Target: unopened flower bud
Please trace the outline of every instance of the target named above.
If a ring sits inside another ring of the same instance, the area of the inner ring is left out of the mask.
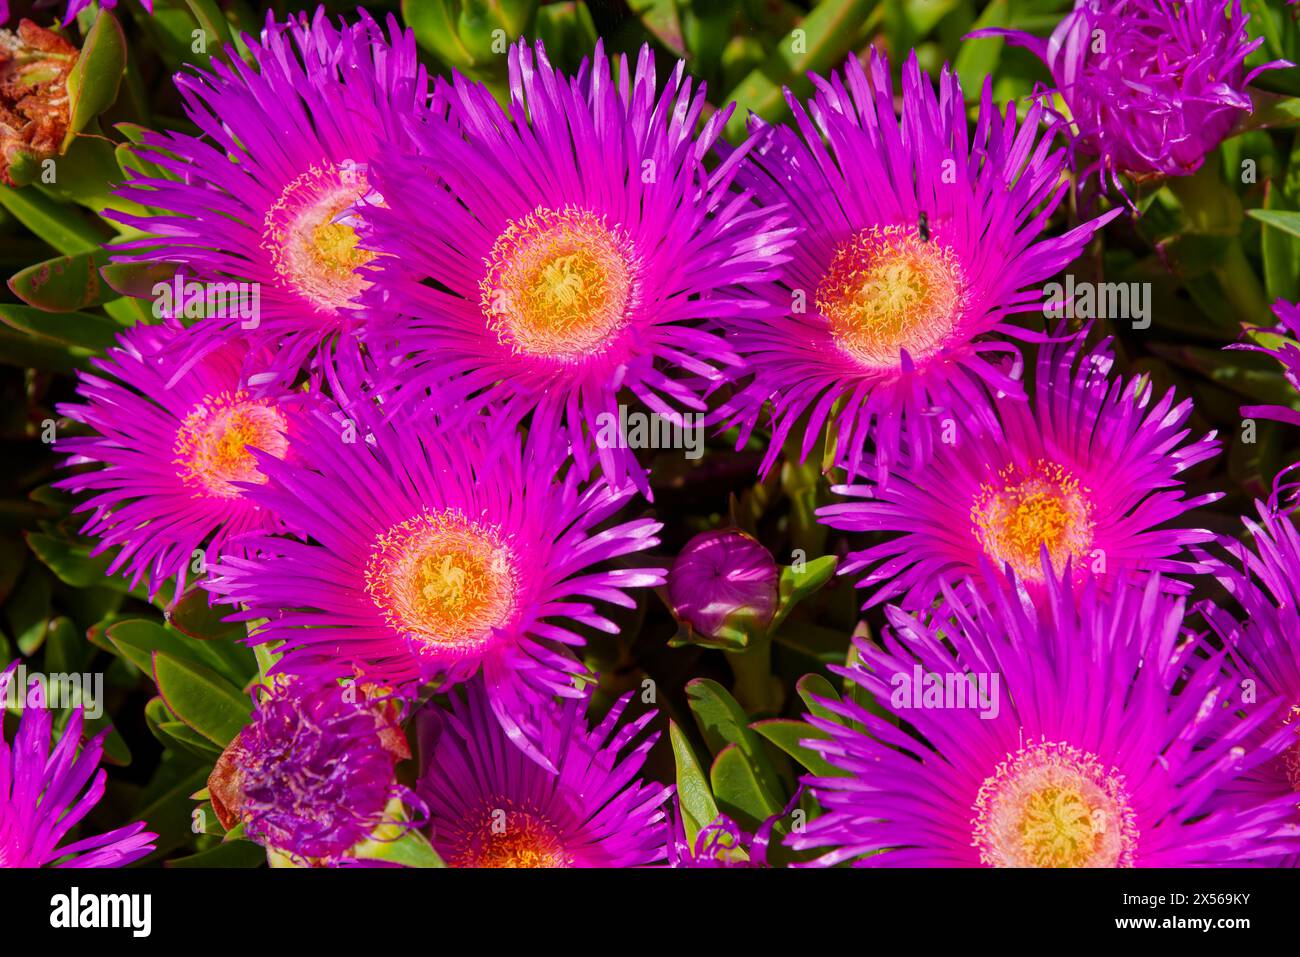
[[[678,617],[702,636],[745,644],[749,636],[766,628],[773,618],[777,605],[779,571],[770,553],[752,537],[736,529],[723,529],[700,534],[691,539],[673,564],[668,579],[669,599]]]

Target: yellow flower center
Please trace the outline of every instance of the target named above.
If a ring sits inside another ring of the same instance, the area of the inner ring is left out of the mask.
[[[515,613],[518,582],[515,557],[496,528],[471,521],[457,510],[425,511],[377,536],[365,573],[365,589],[391,626],[431,650],[470,652],[488,642],[494,630],[507,624]]]
[[[1043,742],[1009,755],[983,783],[973,809],[973,846],[978,847],[982,864],[998,867],[1132,867],[1139,835],[1123,777],[1115,768],[1106,769],[1095,756],[1063,743]]]
[[[289,183],[265,216],[262,246],[269,253],[276,272],[321,310],[333,312],[347,304],[371,284],[355,271],[373,259],[374,253],[358,248],[358,238],[352,226],[337,220],[368,191],[365,175],[354,166],[327,163],[319,167],[313,166]]]
[[[511,222],[495,243],[487,261],[487,273],[480,282],[481,304],[489,325],[500,341],[519,353],[575,362],[605,349],[625,325],[630,306],[634,304],[636,267],[630,239],[622,229],[607,227],[604,217],[572,206],[558,211],[539,207],[525,217]]]
[[[840,349],[868,369],[894,369],[900,366],[902,349],[916,362],[938,353],[958,323],[963,282],[960,268],[949,248],[935,239],[925,240],[913,228],[873,226],[856,234],[838,248],[816,292],[815,303]]]
[[[288,448],[285,419],[269,400],[251,398],[242,390],[234,393],[224,392],[207,397],[188,414],[178,430],[173,450],[178,473],[186,484],[198,488],[204,494],[219,498],[237,498],[242,494],[235,482],[263,484],[268,480],[258,469],[250,448],[260,449],[278,458],[283,458]]]
[[[999,473],[999,481],[984,484],[975,496],[970,512],[973,533],[991,559],[1010,566],[1022,580],[1042,581],[1041,548],[1046,546],[1053,568],[1062,571],[1068,558],[1077,564],[1086,557],[1093,538],[1092,506],[1087,492],[1070,473],[1056,464],[1040,460],[1027,471],[1011,465]]]
[[[571,861],[554,826],[542,815],[519,810],[494,809],[486,811],[481,819],[466,837],[461,847],[449,857],[448,863],[454,867],[499,868],[561,868],[570,866]]]

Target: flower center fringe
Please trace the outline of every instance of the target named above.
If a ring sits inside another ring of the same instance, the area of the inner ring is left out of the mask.
[[[1293,791],[1300,792],[1300,740],[1295,740],[1280,756],[1286,778]],[[1291,708],[1284,722],[1284,726],[1288,726],[1300,719],[1300,703]]]
[[[430,650],[470,652],[490,640],[493,630],[506,625],[515,613],[518,582],[516,559],[496,528],[471,521],[455,509],[436,512],[423,512],[377,536],[365,575],[365,589],[392,627]]]
[[[1022,580],[1041,582],[1044,576],[1041,561],[1041,547],[1046,546],[1053,568],[1062,571],[1068,558],[1076,563],[1087,554],[1093,538],[1092,506],[1087,497],[1088,489],[1082,488],[1073,476],[1059,465],[1040,460],[1026,473],[1014,465],[1001,470],[998,482],[983,484],[975,497],[971,510],[972,531],[990,558],[1010,566]]]
[[[539,207],[524,218],[511,222],[495,242],[487,262],[487,273],[480,282],[481,304],[490,327],[513,352],[572,362],[605,350],[623,328],[635,297],[635,260],[630,239],[622,229],[608,227],[603,216],[570,206],[558,211]]]
[[[948,340],[960,317],[959,301],[964,285],[960,267],[949,248],[938,241],[922,239],[914,228],[873,226],[856,234],[838,248],[816,292],[815,305],[828,322],[833,337],[842,351],[868,369],[898,369],[902,349],[916,362],[937,353]]]
[[[486,809],[481,819],[464,837],[447,862],[454,867],[497,868],[562,868],[571,866],[571,860],[565,851],[558,831],[544,815],[523,810]]]
[[[1009,755],[983,783],[974,806],[973,845],[979,849],[981,862],[990,867],[1130,867],[1134,864],[1138,834],[1123,775],[1114,768],[1106,770],[1096,757],[1064,743],[1044,741]]]
[[[210,496],[228,499],[240,497],[241,492],[234,482],[263,484],[268,480],[258,469],[250,448],[258,448],[278,458],[283,458],[288,448],[285,419],[270,401],[251,398],[241,390],[234,393],[224,392],[207,397],[189,413],[178,430],[174,450],[176,457],[173,461],[183,481]]]
[[[358,237],[353,227],[346,222],[346,211],[365,195],[369,188],[364,173],[353,164],[313,166],[288,184],[265,216],[262,246],[270,255],[275,271],[321,311],[333,312],[345,306],[371,284],[355,271],[375,258],[373,252],[357,248]]]

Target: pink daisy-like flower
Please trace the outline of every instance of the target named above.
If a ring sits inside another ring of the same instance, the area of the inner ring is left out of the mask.
[[[1176,403],[1172,389],[1156,401],[1150,381],[1109,376],[1113,360],[1107,341],[1085,351],[1085,333],[1063,342],[1039,346],[1031,401],[998,401],[990,417],[951,418],[934,423],[942,437],[924,466],[893,474],[887,483],[838,486],[835,491],[860,499],[819,509],[819,519],[833,527],[856,532],[895,532],[890,539],[849,555],[843,573],[867,572],[858,586],[873,589],[868,606],[899,598],[904,608],[929,608],[941,581],[954,585],[986,561],[1009,568],[1035,593],[1045,580],[1044,553],[1058,576],[1069,566],[1076,581],[1096,577],[1106,588],[1119,577],[1136,579],[1150,573],[1193,573],[1204,569],[1183,552],[1187,546],[1212,540],[1210,531],[1174,525],[1189,511],[1222,497],[1220,492],[1185,497],[1179,474],[1218,453],[1213,433],[1188,443],[1191,400]],[[1167,588],[1183,588],[1177,580],[1164,579]]]
[[[636,777],[658,735],[642,736],[653,712],[617,728],[631,694],[620,699],[596,728],[589,730],[584,716],[586,699],[568,699],[545,709],[539,748],[554,771],[548,770],[511,745],[492,716],[490,702],[479,681],[465,685],[465,696],[453,692],[450,712],[429,713],[422,723],[422,773],[416,789],[430,812],[430,840],[449,866],[485,868],[637,867],[663,862],[666,854],[663,805],[673,789]]]
[[[539,696],[578,695],[573,678],[584,670],[570,649],[584,644],[575,624],[613,633],[617,629],[590,602],[635,606],[627,589],[663,584],[662,569],[592,569],[594,565],[655,546],[659,523],[647,518],[599,528],[636,494],[632,485],[584,484],[552,437],[535,434],[523,444],[514,429],[495,420],[453,419],[442,425],[390,420],[366,428],[310,408],[289,422],[301,459],[291,464],[260,454],[258,463],[271,481],[247,493],[308,539],[270,536],[249,540],[247,556],[226,555],[206,585],[224,601],[246,607],[239,619],[268,619],[250,634],[255,642],[283,641],[279,671],[347,676],[355,669],[366,678],[392,687],[429,679],[454,684],[482,671],[494,710],[511,736],[527,747],[523,730]]]
[[[13,745],[0,734],[0,867],[120,867],[151,854],[157,835],[146,831],[143,821],[65,844],[65,838],[103,798],[107,775],[99,767],[106,731],[83,743],[84,711],[79,706],[72,714],[57,745],[51,750],[53,713],[40,704],[39,685],[21,692],[27,701]],[[0,715],[12,693],[11,686],[17,661],[0,673]]]
[[[783,257],[786,234],[780,219],[730,188],[746,145],[711,171],[705,163],[733,107],[717,111],[696,132],[705,104],[704,88],[694,89],[680,62],[659,92],[650,49],[642,47],[634,74],[621,57],[617,82],[601,45],[573,79],[555,72],[538,43],[535,55],[522,41],[509,52],[512,107],[505,112],[483,86],[456,78],[449,115],[433,110],[413,132],[419,156],[383,158],[374,169],[379,194],[401,195],[403,202],[362,209],[364,245],[391,255],[374,260],[366,302],[375,307],[397,385],[418,395],[434,387],[445,404],[472,408],[495,402],[512,422],[531,414],[534,431],[565,435],[584,472],[595,462],[616,485],[628,476],[648,493],[644,472],[610,427],[618,423],[622,392],[676,423],[681,412],[704,412],[704,394],[726,381],[740,360],[707,325],[769,308],[741,288],[763,282]]]
[[[119,194],[163,213],[152,215],[113,214],[150,236],[113,247],[120,260],[146,260],[175,264],[200,281],[245,281],[259,284],[260,308],[255,323],[226,316],[207,326],[217,340],[239,323],[238,334],[286,347],[293,363],[328,337],[355,324],[351,302],[370,282],[355,270],[375,256],[359,247],[349,209],[365,195],[375,202],[368,170],[376,156],[404,146],[402,117],[427,104],[427,73],[417,62],[414,38],[389,18],[387,41],[380,26],[362,10],[358,24],[333,26],[320,8],[312,18],[300,13],[286,25],[276,24],[269,13],[260,44],[249,38],[256,69],[237,59],[232,66],[213,59],[210,73],[198,70],[176,76],[188,117],[201,129],[203,137],[174,132],[146,134],[139,155],[176,178],[134,175]]]
[[[1239,0],[1080,0],[1046,40],[1020,31],[994,29],[976,32],[974,36],[1000,35],[1040,57],[1051,73],[1055,90],[1067,106],[1077,150],[1092,163],[1083,175],[1099,174],[1116,182],[1119,172],[1135,176],[1181,176],[1193,173],[1253,106],[1246,86],[1264,70],[1292,65],[1278,60],[1247,70],[1244,60],[1264,42],[1263,37],[1250,38]]]
[[[146,575],[151,596],[166,580],[175,577],[179,595],[188,577],[226,549],[240,550],[240,538],[247,532],[279,527],[273,515],[246,497],[246,488],[266,481],[249,449],[258,448],[275,457],[288,456],[291,443],[286,427],[285,406],[292,401],[284,370],[277,370],[269,350],[250,350],[245,340],[230,340],[207,351],[175,382],[172,356],[195,332],[171,323],[160,326],[137,326],[125,332],[105,359],[92,360],[97,372],[80,374],[78,392],[85,403],[58,405],[58,412],[94,433],[59,439],[54,449],[67,455],[67,466],[100,465],[54,483],[75,493],[91,493],[73,511],[92,513],[81,532],[99,539],[95,553],[118,547],[108,573],[125,572],[134,587]]]
[[[807,779],[825,813],[787,841],[796,848],[832,848],[818,862],[825,865],[848,861],[864,866],[1127,867],[1233,866],[1275,863],[1300,848],[1300,829],[1288,823],[1295,798],[1262,796],[1224,808],[1215,795],[1282,752],[1289,740],[1284,728],[1258,741],[1254,732],[1276,714],[1277,700],[1243,718],[1231,719],[1232,680],[1223,670],[1224,651],[1203,658],[1173,652],[1183,627],[1183,600],[1162,594],[1155,578],[1142,590],[1129,587],[1103,600],[1092,582],[1082,589],[1052,583],[1050,601],[1035,605],[1017,596],[1014,587],[964,585],[961,596],[946,588],[943,612],[921,621],[892,608],[882,647],[858,640],[859,663],[839,670],[900,720],[897,724],[848,700],[821,702],[837,719],[807,718],[830,738],[804,741],[848,776]]]
[[[750,365],[754,378],[724,406],[728,425],[740,425],[742,445],[771,402],[772,437],[761,469],[771,470],[793,429],[804,430],[799,453],[806,458],[833,416],[832,436],[855,474],[871,441],[882,471],[893,464],[909,431],[917,434],[911,451],[923,459],[929,441],[917,418],[932,406],[978,406],[985,389],[1019,396],[1017,349],[1006,340],[983,338],[990,332],[1023,339],[1031,334],[1004,321],[1009,313],[1033,309],[1042,301],[1038,285],[1068,264],[1115,211],[1049,239],[1042,232],[1068,186],[1062,179],[1064,150],[1052,150],[1053,133],[1039,134],[1044,110],[1035,104],[1018,127],[1013,106],[1001,116],[986,82],[973,135],[957,77],[945,68],[936,94],[913,54],[903,67],[901,118],[897,117],[888,63],[874,50],[868,69],[851,57],[844,71],[828,80],[814,77],[818,92],[806,109],[787,92],[796,128],[778,127],[746,168],[740,181],[767,204],[786,206],[800,229],[776,314],[748,313],[729,320],[729,341]]]
[[[1257,503],[1260,520],[1242,519],[1252,538],[1249,544],[1227,541],[1231,562],[1217,562],[1213,572],[1230,593],[1242,612],[1240,619],[1218,604],[1206,603],[1200,609],[1207,622],[1229,650],[1229,660],[1236,675],[1235,700],[1247,714],[1264,705],[1271,698],[1281,698],[1283,712],[1255,734],[1262,741],[1278,723],[1300,734],[1300,532],[1290,517],[1277,511],[1276,504]],[[1300,828],[1300,737],[1295,738],[1286,750],[1270,762],[1254,768],[1230,786],[1233,799],[1251,801],[1290,794],[1295,804],[1292,822]],[[1300,856],[1290,863],[1300,863]]]

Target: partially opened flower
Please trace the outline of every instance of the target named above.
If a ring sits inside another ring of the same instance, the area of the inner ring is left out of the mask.
[[[667,825],[669,832],[667,847],[669,867],[678,868],[755,868],[768,866],[767,849],[772,839],[776,821],[784,815],[773,815],[762,822],[756,833],[745,832],[729,815],[721,813],[699,829],[692,839],[688,831],[686,818],[681,809],[679,798],[675,793]]]
[[[787,841],[797,848],[828,848],[820,864],[848,861],[867,866],[1124,867],[1224,866],[1275,863],[1300,848],[1300,829],[1289,823],[1295,799],[1261,794],[1225,807],[1216,795],[1281,754],[1289,742],[1285,728],[1258,739],[1256,731],[1278,713],[1276,699],[1243,718],[1236,711],[1233,679],[1223,671],[1224,652],[1199,657],[1177,652],[1183,625],[1183,601],[1162,594],[1154,581],[1103,601],[1094,587],[1053,586],[1051,601],[1034,606],[1006,588],[946,590],[946,612],[919,621],[895,610],[881,647],[857,640],[859,662],[839,671],[871,695],[899,724],[848,700],[823,702],[833,718],[808,717],[827,737],[805,741],[848,776],[810,778],[815,797],[826,812]]]
[[[637,777],[658,734],[642,735],[653,713],[618,727],[630,695],[619,700],[597,727],[589,729],[585,717],[587,699],[568,699],[544,709],[540,750],[555,771],[549,771],[510,743],[493,717],[482,684],[476,680],[452,695],[451,711],[430,716],[418,792],[429,811],[431,842],[450,867],[491,868],[638,867],[665,860],[664,804],[673,789]]]
[[[661,569],[597,567],[612,559],[654,546],[659,523],[646,518],[600,527],[636,494],[631,485],[583,484],[553,437],[534,433],[526,444],[509,425],[467,418],[444,422],[392,420],[366,425],[309,408],[289,422],[302,457],[296,464],[258,456],[269,483],[249,492],[256,502],[282,517],[308,539],[266,536],[250,542],[248,557],[230,556],[214,569],[208,586],[225,601],[248,609],[238,617],[267,620],[252,632],[254,642],[284,641],[279,671],[347,676],[355,669],[368,678],[397,687],[417,681],[459,682],[482,670],[495,713],[516,739],[534,714],[536,696],[577,695],[573,677],[584,670],[571,649],[585,643],[575,625],[613,633],[617,628],[592,605],[593,600],[635,606],[628,589],[662,584]]]
[[[486,88],[457,77],[449,117],[434,109],[414,134],[420,155],[390,157],[375,165],[377,192],[404,200],[363,210],[365,246],[390,254],[374,261],[368,298],[386,332],[398,387],[419,394],[434,385],[447,405],[498,403],[515,422],[530,414],[534,430],[565,435],[584,471],[594,460],[615,484],[629,476],[648,492],[644,474],[624,442],[610,437],[608,426],[618,422],[621,393],[676,423],[683,412],[704,412],[704,395],[727,380],[739,360],[708,324],[768,308],[741,288],[763,282],[783,257],[786,234],[780,219],[730,188],[745,146],[711,170],[705,163],[731,112],[731,105],[700,122],[706,99],[679,65],[660,89],[650,48],[642,47],[634,72],[621,57],[616,81],[601,43],[575,78],[552,68],[539,42],[535,53],[522,41],[510,50],[511,111],[503,111]]]
[[[245,340],[231,339],[207,351],[173,382],[173,354],[196,333],[169,322],[161,326],[139,325],[125,332],[106,358],[92,360],[96,372],[81,373],[77,391],[84,403],[58,405],[58,411],[92,433],[58,439],[55,450],[68,456],[68,466],[98,465],[56,482],[56,486],[88,495],[73,511],[92,513],[81,531],[100,540],[94,553],[117,547],[109,572],[129,574],[133,587],[145,578],[151,595],[173,576],[180,594],[188,577],[228,549],[239,551],[244,533],[280,527],[274,516],[245,496],[248,486],[266,482],[250,450],[256,447],[277,458],[288,456],[291,443],[285,420],[286,405],[294,401],[286,383],[289,374],[277,366],[270,351],[250,348]]]
[[[913,437],[911,454],[924,459],[928,440],[919,417],[935,406],[972,405],[986,389],[1018,396],[1016,348],[1002,337],[1030,335],[1005,320],[1042,302],[1037,286],[1067,266],[1113,212],[1053,238],[1043,235],[1047,220],[1064,195],[1064,150],[1052,150],[1053,134],[1039,132],[1044,110],[1033,105],[1017,129],[1013,107],[1002,117],[986,83],[973,133],[957,77],[945,68],[937,95],[912,54],[902,69],[901,117],[895,115],[895,97],[887,61],[874,51],[868,68],[851,58],[842,74],[816,80],[818,91],[807,110],[787,92],[796,128],[778,127],[746,168],[741,181],[768,205],[785,204],[800,229],[776,313],[745,313],[729,320],[729,343],[747,360],[754,377],[724,408],[744,443],[770,403],[772,436],[762,468],[769,471],[792,435],[805,458],[831,422],[831,437],[854,472],[872,443],[882,472],[898,459],[904,435]]]
[[[1010,42],[1027,48],[1045,62],[1072,121],[1077,150],[1092,164],[1084,173],[1099,172],[1103,179],[1122,173],[1137,177],[1189,175],[1253,107],[1246,87],[1262,70],[1291,65],[1281,60],[1248,69],[1244,60],[1265,41],[1249,35],[1239,0],[1079,0],[1047,40],[1014,30],[985,30],[974,35],[1004,35]]]
[[[199,138],[182,132],[146,133],[138,154],[170,176],[133,175],[120,195],[162,212],[146,215],[112,214],[150,235],[114,247],[122,260],[146,260],[179,265],[195,280],[211,282],[243,281],[258,284],[259,310],[252,319],[224,314],[210,327],[217,336],[231,333],[287,347],[289,361],[297,361],[327,337],[354,324],[351,302],[369,282],[355,270],[374,256],[359,248],[348,209],[371,192],[369,165],[378,155],[403,145],[402,118],[428,99],[428,78],[417,60],[413,36],[389,20],[389,38],[364,10],[357,23],[332,25],[321,7],[312,18],[300,13],[286,24],[276,24],[270,14],[260,42],[250,40],[255,69],[235,57],[232,66],[214,57],[210,70],[181,73],[176,80],[188,115],[204,134]]]
[[[1287,380],[1300,398],[1300,341],[1300,303],[1290,303],[1279,299],[1273,307],[1278,323],[1275,330],[1266,329],[1251,331],[1250,342],[1233,344],[1226,348],[1263,352],[1275,358],[1281,363]],[[1300,425],[1300,411],[1290,407],[1275,405],[1253,405],[1241,407],[1241,414],[1248,417],[1257,416],[1273,419],[1293,425]]]
[[[410,792],[396,781],[395,764],[411,755],[399,721],[402,710],[399,701],[352,681],[291,679],[275,682],[261,694],[252,719],[221,755],[208,782],[214,811],[227,831],[242,823],[249,838],[296,864],[317,866],[343,863],[358,845],[371,839],[383,825],[410,826],[403,808],[418,805]]]
[[[1254,768],[1230,786],[1236,800],[1250,800],[1290,794],[1296,804],[1292,821],[1300,827],[1300,535],[1292,518],[1263,503],[1257,503],[1260,520],[1243,519],[1252,539],[1248,543],[1230,542],[1231,561],[1215,565],[1214,572],[1240,608],[1232,610],[1207,601],[1201,612],[1230,652],[1229,659],[1238,680],[1234,700],[1249,714],[1273,698],[1280,698],[1284,706],[1271,723],[1258,731],[1256,737],[1262,740],[1278,724],[1297,733],[1288,749],[1269,762]]]
[[[909,608],[929,607],[943,581],[954,585],[986,561],[1012,569],[1024,585],[1036,591],[1044,581],[1043,553],[1058,576],[1069,566],[1076,581],[1095,577],[1106,588],[1117,578],[1136,579],[1147,573],[1191,573],[1202,569],[1184,549],[1213,538],[1208,530],[1182,527],[1185,514],[1222,496],[1220,492],[1186,496],[1180,473],[1218,453],[1213,433],[1188,442],[1192,401],[1176,402],[1172,388],[1157,400],[1149,380],[1110,377],[1113,358],[1105,342],[1088,351],[1082,335],[1060,343],[1045,343],[1039,349],[1031,402],[999,401],[987,421],[974,417],[937,424],[944,435],[926,465],[892,475],[887,483],[838,487],[856,500],[821,508],[818,518],[833,527],[858,532],[894,532],[890,539],[850,555],[844,573],[867,572],[858,584],[873,589],[868,605],[896,599]],[[1177,579],[1165,579],[1166,587],[1182,588]]]
[[[15,689],[26,702],[13,744],[0,733],[0,867],[121,867],[152,853],[157,835],[146,831],[144,822],[132,824],[101,834],[68,841],[69,835],[103,798],[107,774],[99,767],[106,731],[83,742],[84,712],[79,706],[71,715],[56,746],[51,748],[53,713],[43,706],[35,690],[12,688],[16,662],[0,673],[0,717]]]

